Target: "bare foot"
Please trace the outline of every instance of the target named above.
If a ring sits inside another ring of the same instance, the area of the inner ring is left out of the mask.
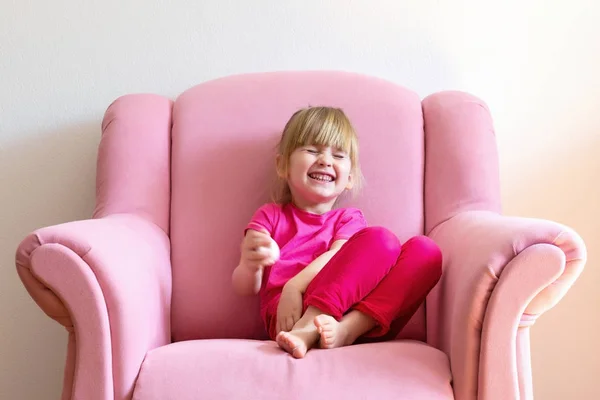
[[[321,348],[328,349],[349,345],[348,339],[349,337],[347,328],[334,318],[328,315],[323,314],[315,317],[314,322],[320,335],[319,343]]]
[[[309,306],[302,317],[296,323],[291,332],[279,332],[276,338],[277,344],[284,350],[296,358],[303,358],[309,349],[313,347],[319,340],[319,334],[314,323],[315,317],[323,313],[314,306]]]
[[[276,339],[277,344],[284,350],[289,353],[295,358],[303,358],[308,350],[306,343],[293,333],[281,331],[277,336]]]
[[[295,358],[303,358],[311,347],[315,344],[318,339],[318,334],[315,329],[309,329],[299,329],[288,332],[281,331],[277,336],[276,339],[277,344],[284,350],[289,353]]]

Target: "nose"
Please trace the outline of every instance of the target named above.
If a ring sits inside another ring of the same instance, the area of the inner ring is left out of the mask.
[[[331,166],[333,161],[333,158],[330,152],[326,151],[322,151],[324,152],[321,152],[319,159],[318,158],[319,165],[324,166]]]

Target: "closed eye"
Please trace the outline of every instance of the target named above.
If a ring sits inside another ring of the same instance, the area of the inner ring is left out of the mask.
[[[334,154],[334,158],[338,159],[342,159],[346,158],[346,155],[345,154],[341,154],[337,153],[339,154]]]

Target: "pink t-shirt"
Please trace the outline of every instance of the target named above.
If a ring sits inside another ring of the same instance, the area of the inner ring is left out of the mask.
[[[323,253],[337,240],[346,240],[368,225],[361,211],[355,208],[347,208],[335,209],[320,215],[311,213],[300,209],[291,203],[283,205],[268,203],[257,209],[246,229],[266,230],[276,242],[280,249],[280,258],[273,266],[265,268],[260,294],[261,298],[261,314],[263,315],[271,301],[280,293],[285,283]]]

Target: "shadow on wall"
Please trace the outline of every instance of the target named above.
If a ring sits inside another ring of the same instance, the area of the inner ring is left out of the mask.
[[[588,260],[584,271],[571,289],[560,303],[541,317],[531,329],[532,343],[532,365],[535,395],[540,398],[577,398],[585,399],[600,398],[600,387],[594,383],[600,370],[600,359],[596,358],[600,350],[596,336],[600,326],[600,314],[596,310],[600,300],[598,285],[600,281],[600,270],[597,265],[600,260],[600,213],[597,208],[600,203],[600,184],[597,177],[600,172],[600,158],[598,154],[600,139],[590,130],[589,134],[580,133],[576,136],[588,139],[574,145],[566,145],[558,151],[538,157],[539,163],[528,161],[528,170],[518,177],[513,177],[503,190],[505,199],[510,199],[505,208],[506,214],[549,219],[572,227],[583,239],[587,248]],[[571,384],[564,385],[565,380]]]
[[[21,398],[59,398],[60,394],[67,338],[66,331],[42,312],[27,293],[16,272],[15,261],[15,252],[19,244],[29,232],[42,227],[68,221],[90,218],[94,206],[96,157],[100,134],[100,124],[87,123],[62,128],[52,132],[23,134],[19,136],[28,138],[4,146],[0,150],[0,213],[0,317],[3,323],[0,333],[0,352],[2,360],[0,371],[0,398],[8,398],[18,393]]]

